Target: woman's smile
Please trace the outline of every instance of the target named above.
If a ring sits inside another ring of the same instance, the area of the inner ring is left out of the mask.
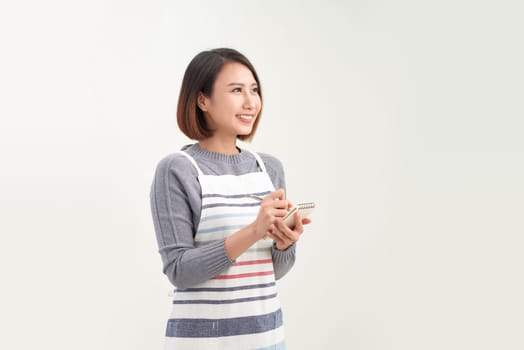
[[[237,114],[236,117],[241,121],[244,123],[249,124],[251,124],[254,120],[255,119],[254,114]]]

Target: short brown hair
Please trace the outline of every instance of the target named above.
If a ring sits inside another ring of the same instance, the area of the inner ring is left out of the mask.
[[[177,115],[178,126],[183,133],[190,138],[196,140],[202,140],[211,137],[214,131],[207,124],[203,111],[198,107],[197,100],[199,93],[203,93],[207,97],[211,96],[214,83],[219,73],[225,64],[231,62],[236,62],[244,65],[250,70],[258,86],[258,92],[261,102],[261,108],[253,126],[251,133],[247,135],[238,135],[237,139],[250,141],[253,137],[258,125],[262,110],[262,94],[260,82],[257,74],[253,66],[245,56],[236,50],[229,48],[219,48],[201,52],[194,57],[186,69],[183,80],[178,100]]]

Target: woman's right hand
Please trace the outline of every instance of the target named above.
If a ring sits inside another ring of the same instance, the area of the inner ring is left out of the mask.
[[[289,205],[288,201],[285,198],[285,193],[283,189],[279,189],[263,197],[257,217],[254,223],[256,235],[260,238],[262,238],[269,234],[271,225],[275,223],[277,218],[283,218],[287,214]]]

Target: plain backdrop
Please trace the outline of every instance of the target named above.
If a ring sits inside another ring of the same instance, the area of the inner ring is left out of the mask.
[[[276,155],[285,165],[288,197],[295,201],[316,201],[317,209],[299,245],[296,266],[279,284],[289,349],[524,349],[523,214],[524,205],[523,6],[519,1],[208,1],[4,1],[0,6],[0,213],[0,315],[1,349],[160,349],[171,306],[168,291],[171,287],[162,272],[149,206],[149,189],[157,161],[189,142],[176,126],[176,103],[183,73],[191,58],[202,50],[223,46],[236,48],[252,60],[260,76],[266,103],[256,139],[243,147]]]

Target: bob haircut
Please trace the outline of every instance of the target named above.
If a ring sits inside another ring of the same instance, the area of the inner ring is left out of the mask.
[[[211,97],[213,86],[219,73],[225,64],[232,62],[236,62],[242,64],[250,70],[258,86],[258,93],[260,97],[261,104],[261,108],[253,126],[251,133],[247,135],[238,135],[237,138],[244,141],[250,141],[253,137],[256,131],[262,111],[262,94],[260,82],[257,74],[253,66],[245,56],[236,50],[228,48],[219,48],[201,52],[194,57],[186,69],[183,80],[179,96],[177,110],[177,120],[180,130],[191,139],[198,140],[202,140],[211,137],[215,131],[209,127],[202,110],[198,107],[197,100],[199,93],[203,93],[207,97]]]

